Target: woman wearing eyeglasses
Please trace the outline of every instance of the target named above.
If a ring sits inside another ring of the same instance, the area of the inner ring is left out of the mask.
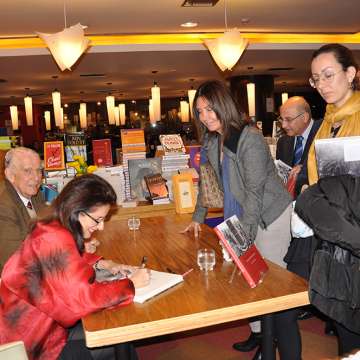
[[[115,352],[122,359],[137,359],[135,350],[128,344],[90,350],[86,348],[81,323],[74,327],[77,322],[86,315],[105,308],[123,306],[132,302],[136,288],[148,285],[149,275],[146,269],[137,269],[102,259],[97,256],[84,252],[84,241],[89,239],[95,230],[103,230],[105,219],[111,207],[116,204],[116,195],[109,183],[95,175],[84,175],[69,182],[52,204],[50,214],[36,223],[18,251],[7,261],[1,274],[0,293],[0,344],[20,340],[24,341],[29,359],[115,359]],[[134,271],[130,279],[125,277],[121,280],[100,283],[95,280],[94,266],[107,269],[114,273],[129,270]]]
[[[311,70],[312,75],[309,79],[311,86],[315,88],[327,103],[326,111],[324,120],[315,137],[315,140],[320,139],[335,137],[356,136],[360,135],[360,102],[359,79],[356,75],[359,68],[351,51],[343,45],[337,44],[328,44],[315,51],[312,57]],[[314,143],[313,143],[310,149],[308,157],[308,176],[310,185],[316,183],[318,179]]]
[[[317,167],[313,142],[310,149],[308,159],[308,176],[311,187],[298,198],[295,210],[314,231],[315,235],[310,257],[312,264],[309,286],[309,297],[312,304],[331,319],[333,318],[339,342],[339,355],[342,355],[360,347],[360,313],[359,296],[360,286],[358,277],[360,264],[358,241],[360,237],[358,206],[360,198],[358,188],[355,184],[358,179],[347,175],[328,177],[318,179]],[[328,44],[315,51],[312,58],[310,83],[319,93],[327,103],[325,116],[314,140],[337,137],[356,136],[360,135],[360,101],[359,80],[356,75],[359,68],[351,51],[343,45],[337,44]]]

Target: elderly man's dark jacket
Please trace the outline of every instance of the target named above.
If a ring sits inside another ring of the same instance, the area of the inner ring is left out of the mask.
[[[5,179],[0,182],[0,277],[3,266],[8,259],[19,247],[27,235],[31,219],[29,214],[21,199],[12,185],[8,180]],[[31,199],[34,210],[38,213],[44,205],[43,194],[39,190],[39,193]]]
[[[318,241],[318,246],[314,253],[309,285],[309,295],[311,303],[317,307],[320,311],[342,324],[347,328],[360,334],[360,193],[360,178],[344,175],[321,179],[298,197],[295,210],[299,215],[313,230]]]

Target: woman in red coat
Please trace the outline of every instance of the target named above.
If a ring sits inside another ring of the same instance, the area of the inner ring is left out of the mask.
[[[68,341],[68,328],[72,327],[84,316],[104,308],[123,306],[132,302],[136,287],[146,286],[149,281],[149,275],[145,269],[137,269],[130,278],[115,281],[99,283],[94,280],[94,266],[107,269],[114,273],[126,270],[126,266],[102,259],[94,255],[84,253],[84,240],[89,239],[94,231],[103,229],[105,219],[111,207],[116,204],[116,194],[110,185],[103,179],[95,175],[86,175],[72,179],[53,203],[51,215],[37,222],[32,230],[16,253],[6,262],[1,276],[0,293],[0,344],[18,340],[23,340],[30,359],[100,359],[99,352],[88,350],[82,341],[79,348],[79,341]]]

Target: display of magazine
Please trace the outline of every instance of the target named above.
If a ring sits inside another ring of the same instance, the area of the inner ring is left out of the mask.
[[[214,229],[222,244],[228,252],[235,263],[241,272],[244,278],[252,289],[262,282],[264,276],[268,270],[268,266],[256,247],[248,238],[239,220],[236,215],[234,215],[218,225]]]
[[[356,136],[352,137],[342,137],[326,139],[321,139],[315,140],[315,151],[319,178],[330,176],[349,174],[355,176],[360,176],[360,136]]]
[[[292,169],[292,167],[288,165],[281,160],[280,159],[276,159],[275,161],[274,159],[275,166],[277,170],[279,176],[285,185],[287,183],[289,176],[290,173]]]

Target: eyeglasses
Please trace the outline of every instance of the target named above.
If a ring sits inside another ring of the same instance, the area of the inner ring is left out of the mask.
[[[44,169],[42,168],[36,168],[38,169],[30,168],[22,168],[21,171],[28,177],[34,174],[36,175],[34,176],[43,176],[43,173]]]
[[[103,218],[96,219],[88,213],[85,211],[81,211],[86,215],[98,225],[103,222],[106,220]]]
[[[293,121],[302,115],[306,113],[304,112],[303,112],[292,118],[287,119],[283,119],[280,115],[278,118],[278,121],[282,124],[286,122],[289,123]]]
[[[309,82],[310,84],[313,88],[317,88],[319,86],[320,82],[321,81],[322,81],[326,84],[330,84],[334,79],[335,75],[343,71],[343,69],[340,70],[336,72],[329,70],[322,72],[321,72],[320,76],[313,76],[309,78]]]

